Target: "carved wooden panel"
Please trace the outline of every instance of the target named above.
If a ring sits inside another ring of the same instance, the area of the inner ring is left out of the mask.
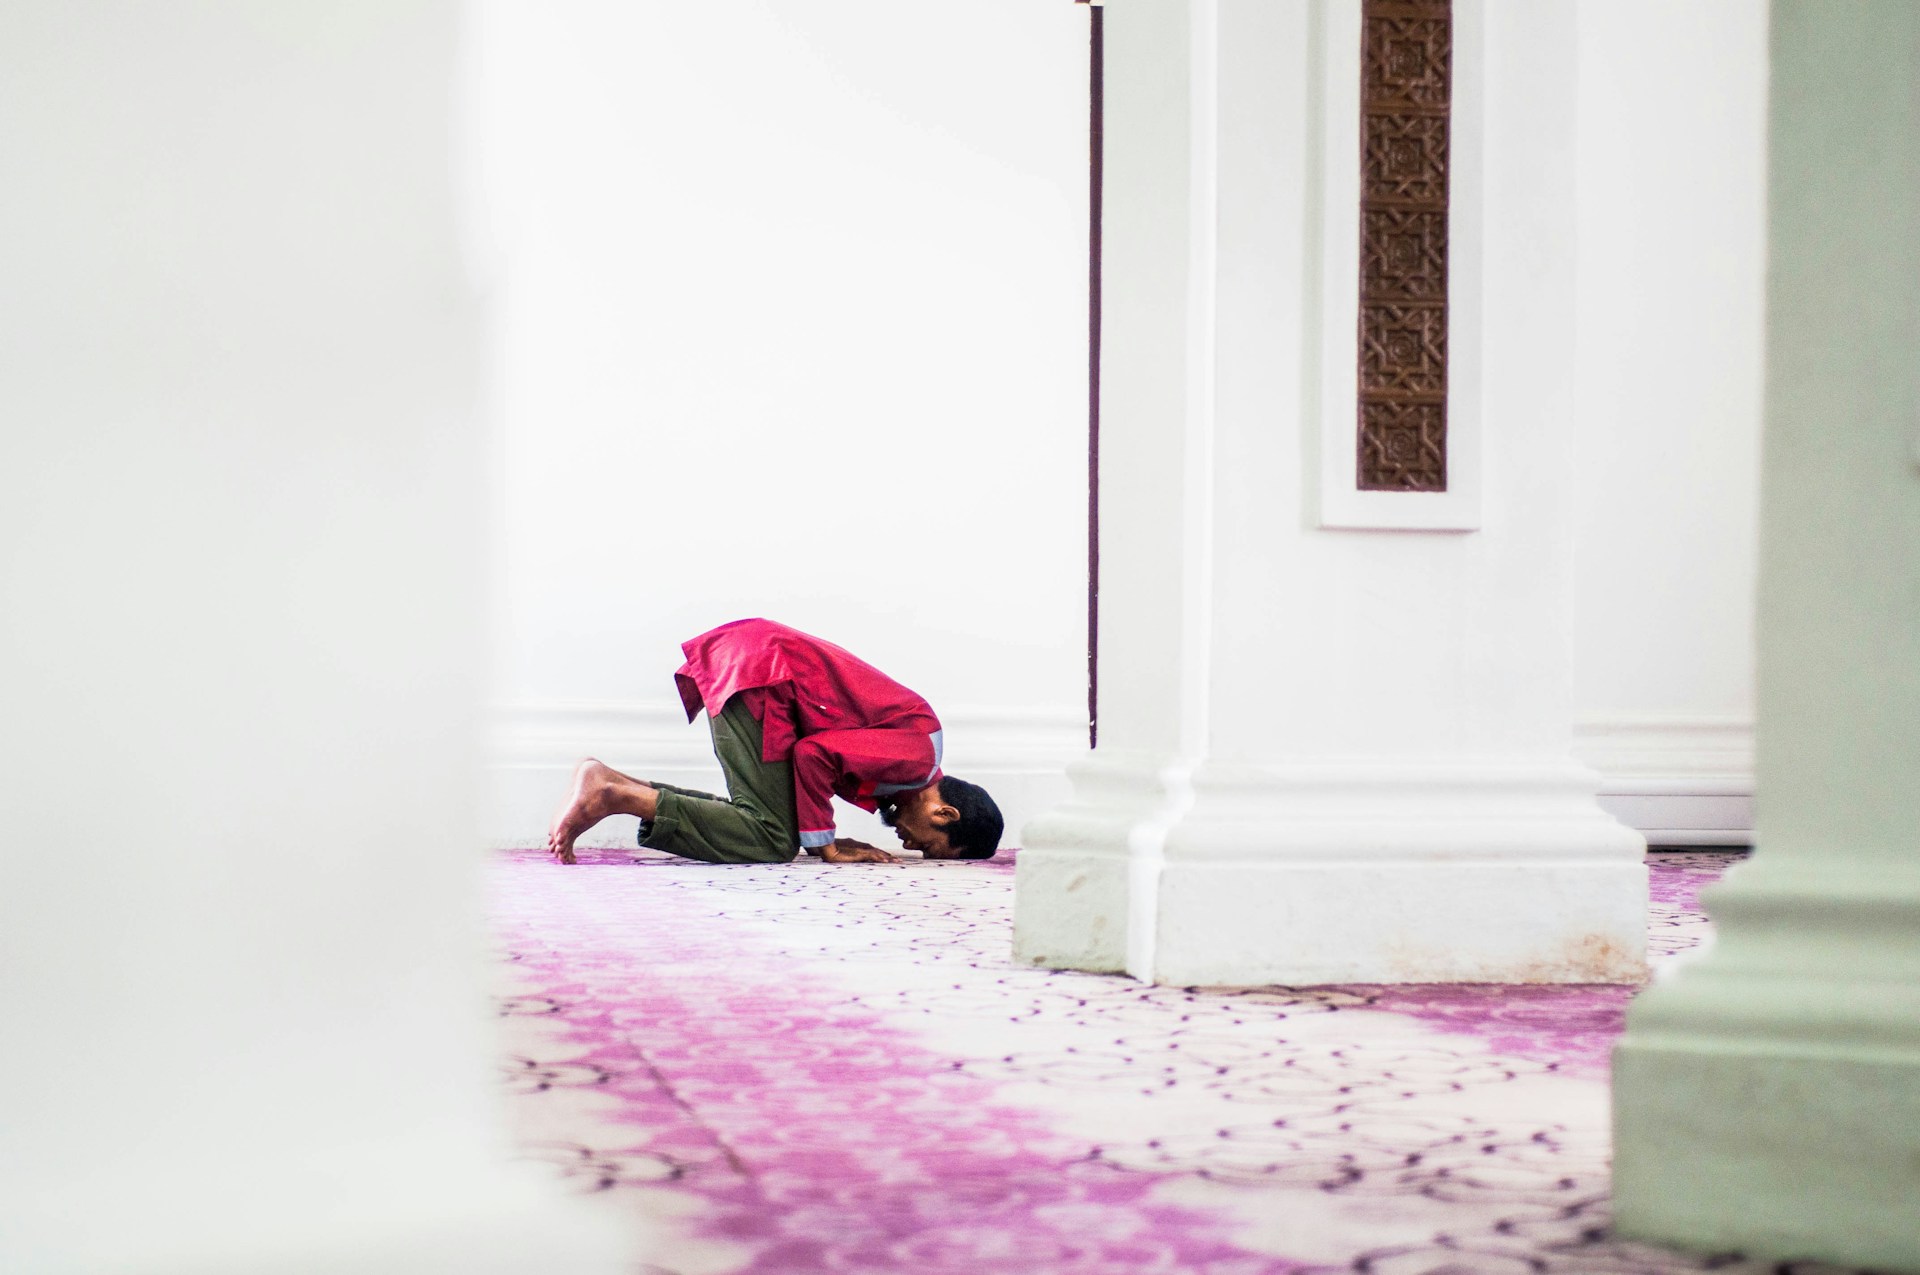
[[[1361,490],[1445,491],[1447,481],[1446,458],[1448,183],[1451,84],[1451,0],[1363,0],[1358,485]]]

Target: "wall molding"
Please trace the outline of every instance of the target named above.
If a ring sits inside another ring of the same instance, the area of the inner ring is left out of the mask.
[[[1655,846],[1751,845],[1753,840],[1754,724],[1749,718],[1645,714],[1586,715],[1574,725],[1574,755],[1601,775],[1600,804],[1611,814],[1643,832]]]
[[[688,722],[678,700],[546,700],[503,701],[489,712],[487,796],[482,815],[484,838],[496,848],[539,844],[574,764],[583,756],[594,755],[617,769],[666,782],[717,791],[723,786],[704,722]],[[1007,817],[1007,844],[1013,844],[1022,821],[1066,795],[1065,765],[1086,750],[1087,723],[1084,708],[977,704],[942,713],[948,771],[987,785]],[[582,841],[586,846],[632,845],[633,820],[616,818]],[[841,831],[859,837],[889,836],[872,816],[840,804]]]
[[[483,816],[485,838],[493,845],[537,844],[572,766],[584,754],[666,781],[716,789],[721,783],[703,724],[687,722],[677,701],[553,700],[498,703],[490,714],[487,800]],[[1599,801],[1602,808],[1658,845],[1747,845],[1752,843],[1754,776],[1753,723],[1745,718],[1641,714],[1587,716],[1574,724],[1574,754],[1600,775]],[[975,705],[944,713],[951,771],[987,783],[1007,814],[1010,845],[1024,823],[1067,798],[1066,766],[1086,756],[1084,711],[1074,707]],[[842,808],[849,836],[873,832],[864,814]],[[589,844],[631,844],[631,830],[613,826]]]

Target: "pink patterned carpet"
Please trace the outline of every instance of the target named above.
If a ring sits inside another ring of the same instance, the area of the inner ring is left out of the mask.
[[[1123,978],[1027,970],[1009,961],[1012,860],[872,866],[708,867],[647,852],[584,850],[578,867],[560,868],[535,851],[507,852],[493,866],[493,915],[507,954],[499,974],[516,1132],[526,1152],[623,1213],[651,1256],[643,1271],[693,1275],[847,1272],[1242,1275],[1350,1271],[1387,1275],[1785,1270],[1725,1256],[1691,1257],[1608,1239],[1607,1060],[1630,990],[1610,987],[1354,986],[1238,991],[1148,987]],[[1653,951],[1664,957],[1697,943],[1706,930],[1696,893],[1737,855],[1719,852],[1651,855]]]

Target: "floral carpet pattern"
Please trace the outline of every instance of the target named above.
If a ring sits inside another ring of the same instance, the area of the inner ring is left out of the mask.
[[[1355,986],[1239,991],[1144,986],[1129,979],[1027,969],[1010,961],[1012,862],[710,867],[641,851],[583,850],[580,865],[560,868],[538,851],[506,852],[493,864],[493,918],[505,952],[499,981],[514,1123],[524,1152],[626,1214],[649,1254],[649,1275],[770,1275],[792,1272],[1276,1275],[1355,1271],[1378,1275],[1813,1270],[1670,1252],[1609,1239],[1606,1063],[1632,989],[1611,987]],[[1657,959],[1695,945],[1707,931],[1696,896],[1737,854],[1652,854],[1651,942]]]

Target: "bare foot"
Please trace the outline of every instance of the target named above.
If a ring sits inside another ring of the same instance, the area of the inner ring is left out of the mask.
[[[574,846],[577,838],[612,813],[611,791],[616,783],[625,778],[593,758],[586,758],[577,764],[573,774],[569,793],[556,813],[550,827],[547,849],[551,857],[564,864],[575,864]]]

